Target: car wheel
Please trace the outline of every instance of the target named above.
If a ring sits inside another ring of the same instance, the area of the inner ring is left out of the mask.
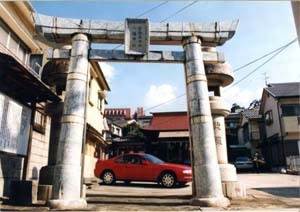
[[[102,175],[102,179],[104,184],[109,185],[113,184],[115,181],[115,177],[113,172],[108,170],[106,171],[104,171]]]
[[[165,172],[167,173],[163,173],[161,177],[161,183],[164,187],[169,188],[174,187],[174,186],[176,183],[176,178],[174,174],[169,172]]]

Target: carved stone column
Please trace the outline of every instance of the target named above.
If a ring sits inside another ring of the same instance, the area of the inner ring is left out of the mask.
[[[226,139],[225,119],[224,119],[229,113],[229,111],[226,106],[222,100],[222,98],[218,96],[211,96],[210,99],[210,103],[212,111],[213,120],[216,145],[218,160],[218,162],[220,170],[222,183],[231,182],[236,182],[237,180],[236,168],[231,164],[228,164],[227,148]]]
[[[48,158],[48,162],[47,166],[42,167],[40,171],[39,185],[53,185],[54,168],[56,164],[56,159],[61,126],[61,121],[63,109],[63,102],[56,102],[58,103],[52,102],[53,103],[48,102],[46,105],[46,111],[51,117],[51,126],[49,147]],[[47,62],[43,68],[42,77],[43,82],[50,86],[64,100],[64,92],[66,85],[66,80],[68,72],[69,66],[69,61],[54,60]],[[72,49],[68,46],[64,46],[63,49]]]
[[[237,176],[236,169],[233,165],[228,163],[226,136],[225,118],[229,113],[230,111],[223,101],[221,95],[220,87],[225,87],[233,82],[232,71],[231,66],[226,63],[220,64],[209,64],[205,66],[207,76],[208,80],[209,89],[214,92],[214,96],[210,96],[210,102],[212,113],[214,126],[214,130],[216,146],[218,162],[220,170],[222,183],[223,192],[226,197],[233,198],[240,198],[246,196],[246,190],[244,185],[238,182]],[[209,51],[214,51],[214,49],[210,48]]]
[[[185,72],[189,118],[192,148],[191,153],[193,173],[193,198],[190,203],[194,205],[220,207],[224,207],[230,204],[229,200],[223,196],[219,168],[217,161],[216,147],[215,142],[213,125],[209,100],[207,81],[204,66],[200,39],[196,37],[192,37],[185,39],[183,45],[185,52],[186,59],[185,66]]]
[[[56,209],[70,209],[86,207],[87,205],[86,201],[80,198],[81,182],[81,154],[84,131],[84,121],[86,102],[86,88],[88,72],[88,52],[90,45],[87,35],[83,34],[74,34],[72,41],[72,46],[70,63],[68,76],[67,77],[66,91],[61,122],[61,127],[58,146],[57,159],[54,172],[54,179],[52,193],[52,200],[49,201],[50,207]]]

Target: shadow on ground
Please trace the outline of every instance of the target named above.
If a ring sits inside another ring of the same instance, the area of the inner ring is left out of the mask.
[[[300,198],[300,187],[269,187],[267,188],[253,188],[253,189],[269,193],[269,194],[282,197],[293,198]]]
[[[108,185],[114,187],[126,187],[139,188],[143,188],[160,189],[175,189],[189,187],[189,185],[178,185],[172,188],[166,188],[159,184],[155,183],[147,183],[133,182],[127,183],[121,182],[117,182],[112,185]],[[105,184],[101,182],[100,181],[99,185],[104,186],[109,186]]]

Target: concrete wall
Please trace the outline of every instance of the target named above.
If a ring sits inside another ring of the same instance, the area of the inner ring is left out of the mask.
[[[32,138],[31,150],[28,163],[27,174],[26,179],[30,180],[33,179],[38,179],[38,175],[41,168],[42,167],[47,165],[48,161],[49,142],[50,136],[50,131],[51,121],[50,117],[47,117],[45,134],[40,133],[34,130],[33,129]]]

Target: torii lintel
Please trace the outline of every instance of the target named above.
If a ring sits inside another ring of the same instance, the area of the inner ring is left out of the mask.
[[[83,33],[88,34],[92,43],[124,43],[124,22],[118,22],[95,20],[72,19],[49,16],[36,13],[33,13],[33,17],[36,29],[41,39],[45,39],[49,42],[60,43],[71,43],[72,36],[77,33]],[[235,33],[238,24],[238,20],[230,21],[204,23],[150,23],[150,44],[159,45],[182,45],[182,40],[187,37],[194,36],[200,37],[203,46],[214,46],[212,47],[223,45],[228,40],[232,38]]]

